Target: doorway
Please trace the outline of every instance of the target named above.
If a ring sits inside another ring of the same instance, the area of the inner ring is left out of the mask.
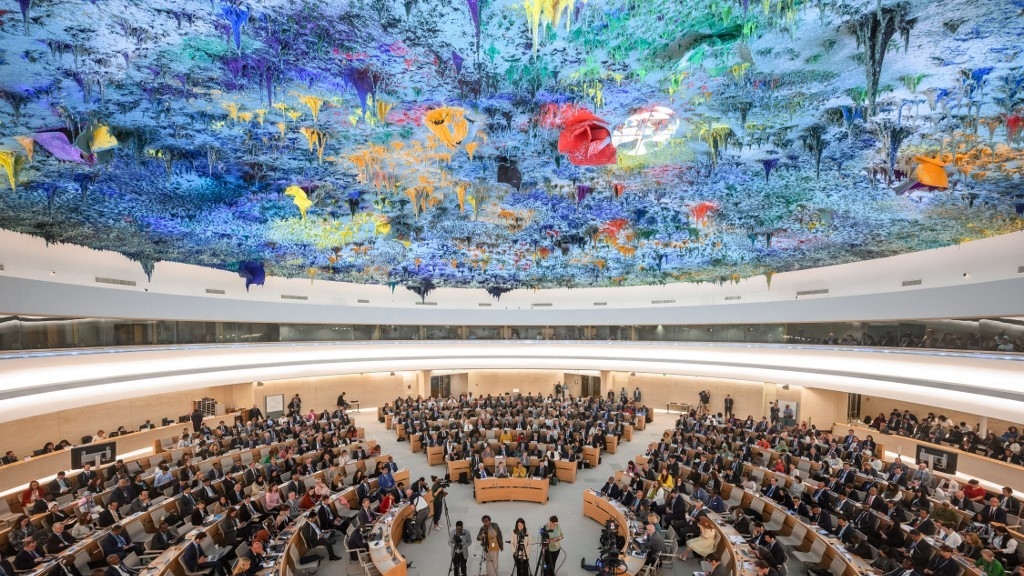
[[[430,396],[436,398],[448,398],[451,394],[451,375],[442,375],[438,376],[431,376],[430,383]]]
[[[588,376],[584,375],[580,376],[581,386],[581,391],[580,393],[581,397],[600,397],[601,393],[601,380],[600,376]]]

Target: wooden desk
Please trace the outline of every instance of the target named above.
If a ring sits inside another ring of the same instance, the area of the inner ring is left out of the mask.
[[[423,450],[423,446],[422,439],[423,435],[420,433],[412,434],[409,440],[410,448],[412,452],[419,452]]]
[[[687,403],[669,402],[667,404],[666,411],[669,412],[678,411],[676,412],[687,413],[690,409],[690,405]]]
[[[629,424],[623,424],[623,432],[622,439],[628,442],[632,440],[633,425]]]
[[[642,431],[645,430],[646,424],[646,418],[637,416],[633,425],[634,430]]]
[[[393,429],[394,425],[393,420],[393,416],[392,414],[388,414],[384,416],[386,429]]]
[[[555,473],[559,480],[563,482],[574,483],[576,479],[578,469],[577,462],[558,460],[553,462],[555,463]]]
[[[447,466],[448,470],[449,478],[452,482],[457,482],[459,479],[460,473],[466,473],[468,478],[472,476],[472,472],[470,469],[470,461],[467,459],[463,460],[457,460],[449,461]]]
[[[610,454],[615,454],[617,450],[618,442],[618,437],[615,435],[606,435],[606,443],[605,450]]]
[[[414,509],[412,505],[404,503],[394,507],[375,521],[370,533],[382,535],[380,539],[367,547],[372,562],[382,576],[405,576],[407,572],[407,562],[397,548],[397,543],[402,538],[405,519],[413,515]]]
[[[644,567],[645,558],[632,556],[626,553],[632,537],[626,509],[619,503],[610,501],[592,490],[583,490],[583,512],[585,516],[594,520],[604,527],[609,519],[615,521],[618,527],[619,536],[623,537],[625,542],[620,558],[626,563],[626,571],[619,574],[634,576]]]
[[[486,478],[482,479],[474,479],[474,485],[476,501],[480,503],[495,501],[520,501],[537,502],[543,504],[547,502],[548,496],[549,482],[545,480],[532,478]]]
[[[428,465],[432,466],[437,465],[444,464],[444,446],[437,446],[431,447],[427,446],[426,450]]]
[[[592,468],[598,467],[600,460],[600,452],[599,448],[584,446],[583,449],[583,459],[587,461],[589,466]]]

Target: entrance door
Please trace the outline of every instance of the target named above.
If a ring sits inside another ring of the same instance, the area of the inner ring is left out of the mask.
[[[440,376],[431,376],[430,387],[430,396],[437,398],[446,398],[451,395],[451,375],[442,375]]]
[[[601,381],[600,376],[587,376],[585,375],[580,377],[581,379],[581,397],[600,397],[601,393]]]

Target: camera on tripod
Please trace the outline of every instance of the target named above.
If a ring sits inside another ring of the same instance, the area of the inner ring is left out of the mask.
[[[463,534],[461,535],[456,533],[452,535],[453,545],[453,554],[463,555],[465,550],[466,542],[464,542],[463,538],[468,536],[468,534]]]
[[[542,548],[546,548],[549,544],[550,540],[550,533],[546,526],[541,526],[539,530],[540,540]]]
[[[612,557],[617,557],[621,550],[621,546],[619,533],[619,526],[614,520],[608,519],[602,529],[599,544],[599,553],[601,558]]]
[[[443,479],[439,479],[437,482],[439,487],[443,489],[450,487],[451,483],[450,479],[444,478]]]

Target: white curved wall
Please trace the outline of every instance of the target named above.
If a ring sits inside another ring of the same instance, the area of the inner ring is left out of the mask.
[[[1024,314],[1024,304],[1019,296],[1024,290],[1024,232],[1016,233],[914,254],[838,266],[776,274],[769,288],[763,276],[723,285],[676,284],[659,286],[563,290],[516,290],[495,301],[482,290],[440,289],[427,296],[428,305],[421,305],[419,297],[405,289],[269,277],[265,286],[245,291],[243,280],[231,272],[164,262],[158,263],[150,282],[139,265],[119,255],[70,245],[48,246],[41,239],[0,230],[0,313],[94,317],[265,322],[467,325],[509,324],[534,325],[765,323],[920,318],[1011,316]],[[131,281],[135,286],[119,287],[96,283],[97,277]],[[798,296],[798,292],[828,289],[828,295]],[[921,280],[921,284],[904,287],[902,282]],[[282,299],[282,295],[299,297],[307,300]],[[212,296],[207,289],[224,292]]]
[[[181,390],[263,380],[398,370],[501,369],[611,370],[715,377],[796,385],[885,397],[1016,421],[1024,409],[1024,393],[1018,388],[1023,359],[996,356],[859,349],[800,348],[760,345],[532,342],[387,342],[251,345],[178,348],[101,353],[40,353],[12,354],[0,360],[0,422],[105,402]]]

